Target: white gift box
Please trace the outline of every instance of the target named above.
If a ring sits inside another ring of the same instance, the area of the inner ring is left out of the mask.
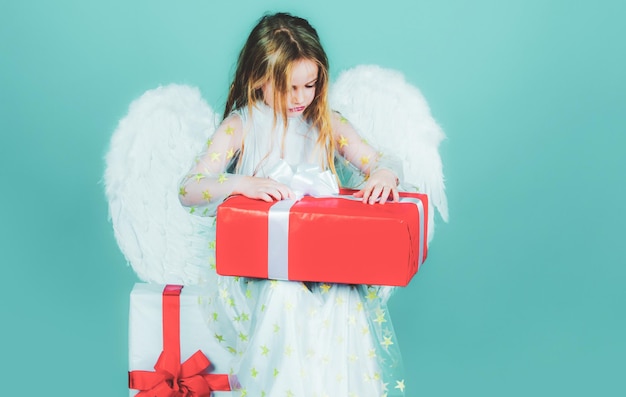
[[[154,371],[154,367],[163,349],[163,308],[162,304],[164,285],[141,283],[136,283],[130,295],[129,326],[129,370]],[[208,373],[215,374],[229,374],[228,366],[233,356],[226,348],[220,345],[209,328],[205,320],[206,316],[197,301],[202,294],[202,288],[194,286],[185,286],[180,293],[180,357],[183,362],[199,350],[210,360],[211,366]],[[232,392],[213,392],[212,397],[230,397]],[[135,396],[139,390],[130,389],[130,396]]]

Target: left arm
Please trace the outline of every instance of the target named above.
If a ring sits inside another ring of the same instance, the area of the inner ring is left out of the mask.
[[[342,156],[361,171],[366,176],[366,185],[354,195],[361,198],[364,203],[374,204],[378,199],[383,205],[391,195],[393,202],[399,201],[398,185],[400,176],[402,171],[401,166],[392,161],[388,161],[382,153],[378,152],[371,146],[363,140],[353,126],[342,116],[338,113],[332,112],[332,123],[333,135],[338,152]]]

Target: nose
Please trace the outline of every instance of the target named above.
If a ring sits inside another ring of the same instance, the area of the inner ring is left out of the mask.
[[[294,105],[298,105],[302,103],[303,99],[303,94],[302,90],[295,89],[292,94],[292,101]]]

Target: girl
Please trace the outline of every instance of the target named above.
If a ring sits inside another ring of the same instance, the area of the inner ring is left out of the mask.
[[[231,85],[222,122],[180,185],[179,200],[195,214],[213,215],[218,204],[230,195],[241,194],[250,198],[268,201],[292,198],[296,195],[289,186],[276,180],[277,170],[286,167],[293,169],[302,164],[316,164],[322,169],[332,171],[341,182],[361,189],[355,195],[368,204],[382,205],[389,199],[397,202],[401,165],[366,144],[347,120],[329,109],[327,97],[329,80],[328,61],[316,31],[306,20],[283,13],[264,16],[253,29],[240,53],[234,79]],[[232,371],[237,374],[241,396],[360,396],[405,395],[398,346],[386,308],[389,289],[375,287],[253,280],[234,277],[219,277],[215,295],[204,299],[216,338],[233,353]],[[354,184],[355,174],[361,177],[358,185]]]

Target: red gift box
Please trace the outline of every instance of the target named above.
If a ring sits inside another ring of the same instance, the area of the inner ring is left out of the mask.
[[[427,252],[428,200],[426,195],[414,193],[401,193],[401,201],[370,205],[354,199],[351,194],[320,198],[306,196],[299,200],[284,200],[270,203],[241,196],[233,196],[220,205],[217,210],[216,241],[216,270],[220,275],[289,280],[372,285],[406,286],[426,258]]]

